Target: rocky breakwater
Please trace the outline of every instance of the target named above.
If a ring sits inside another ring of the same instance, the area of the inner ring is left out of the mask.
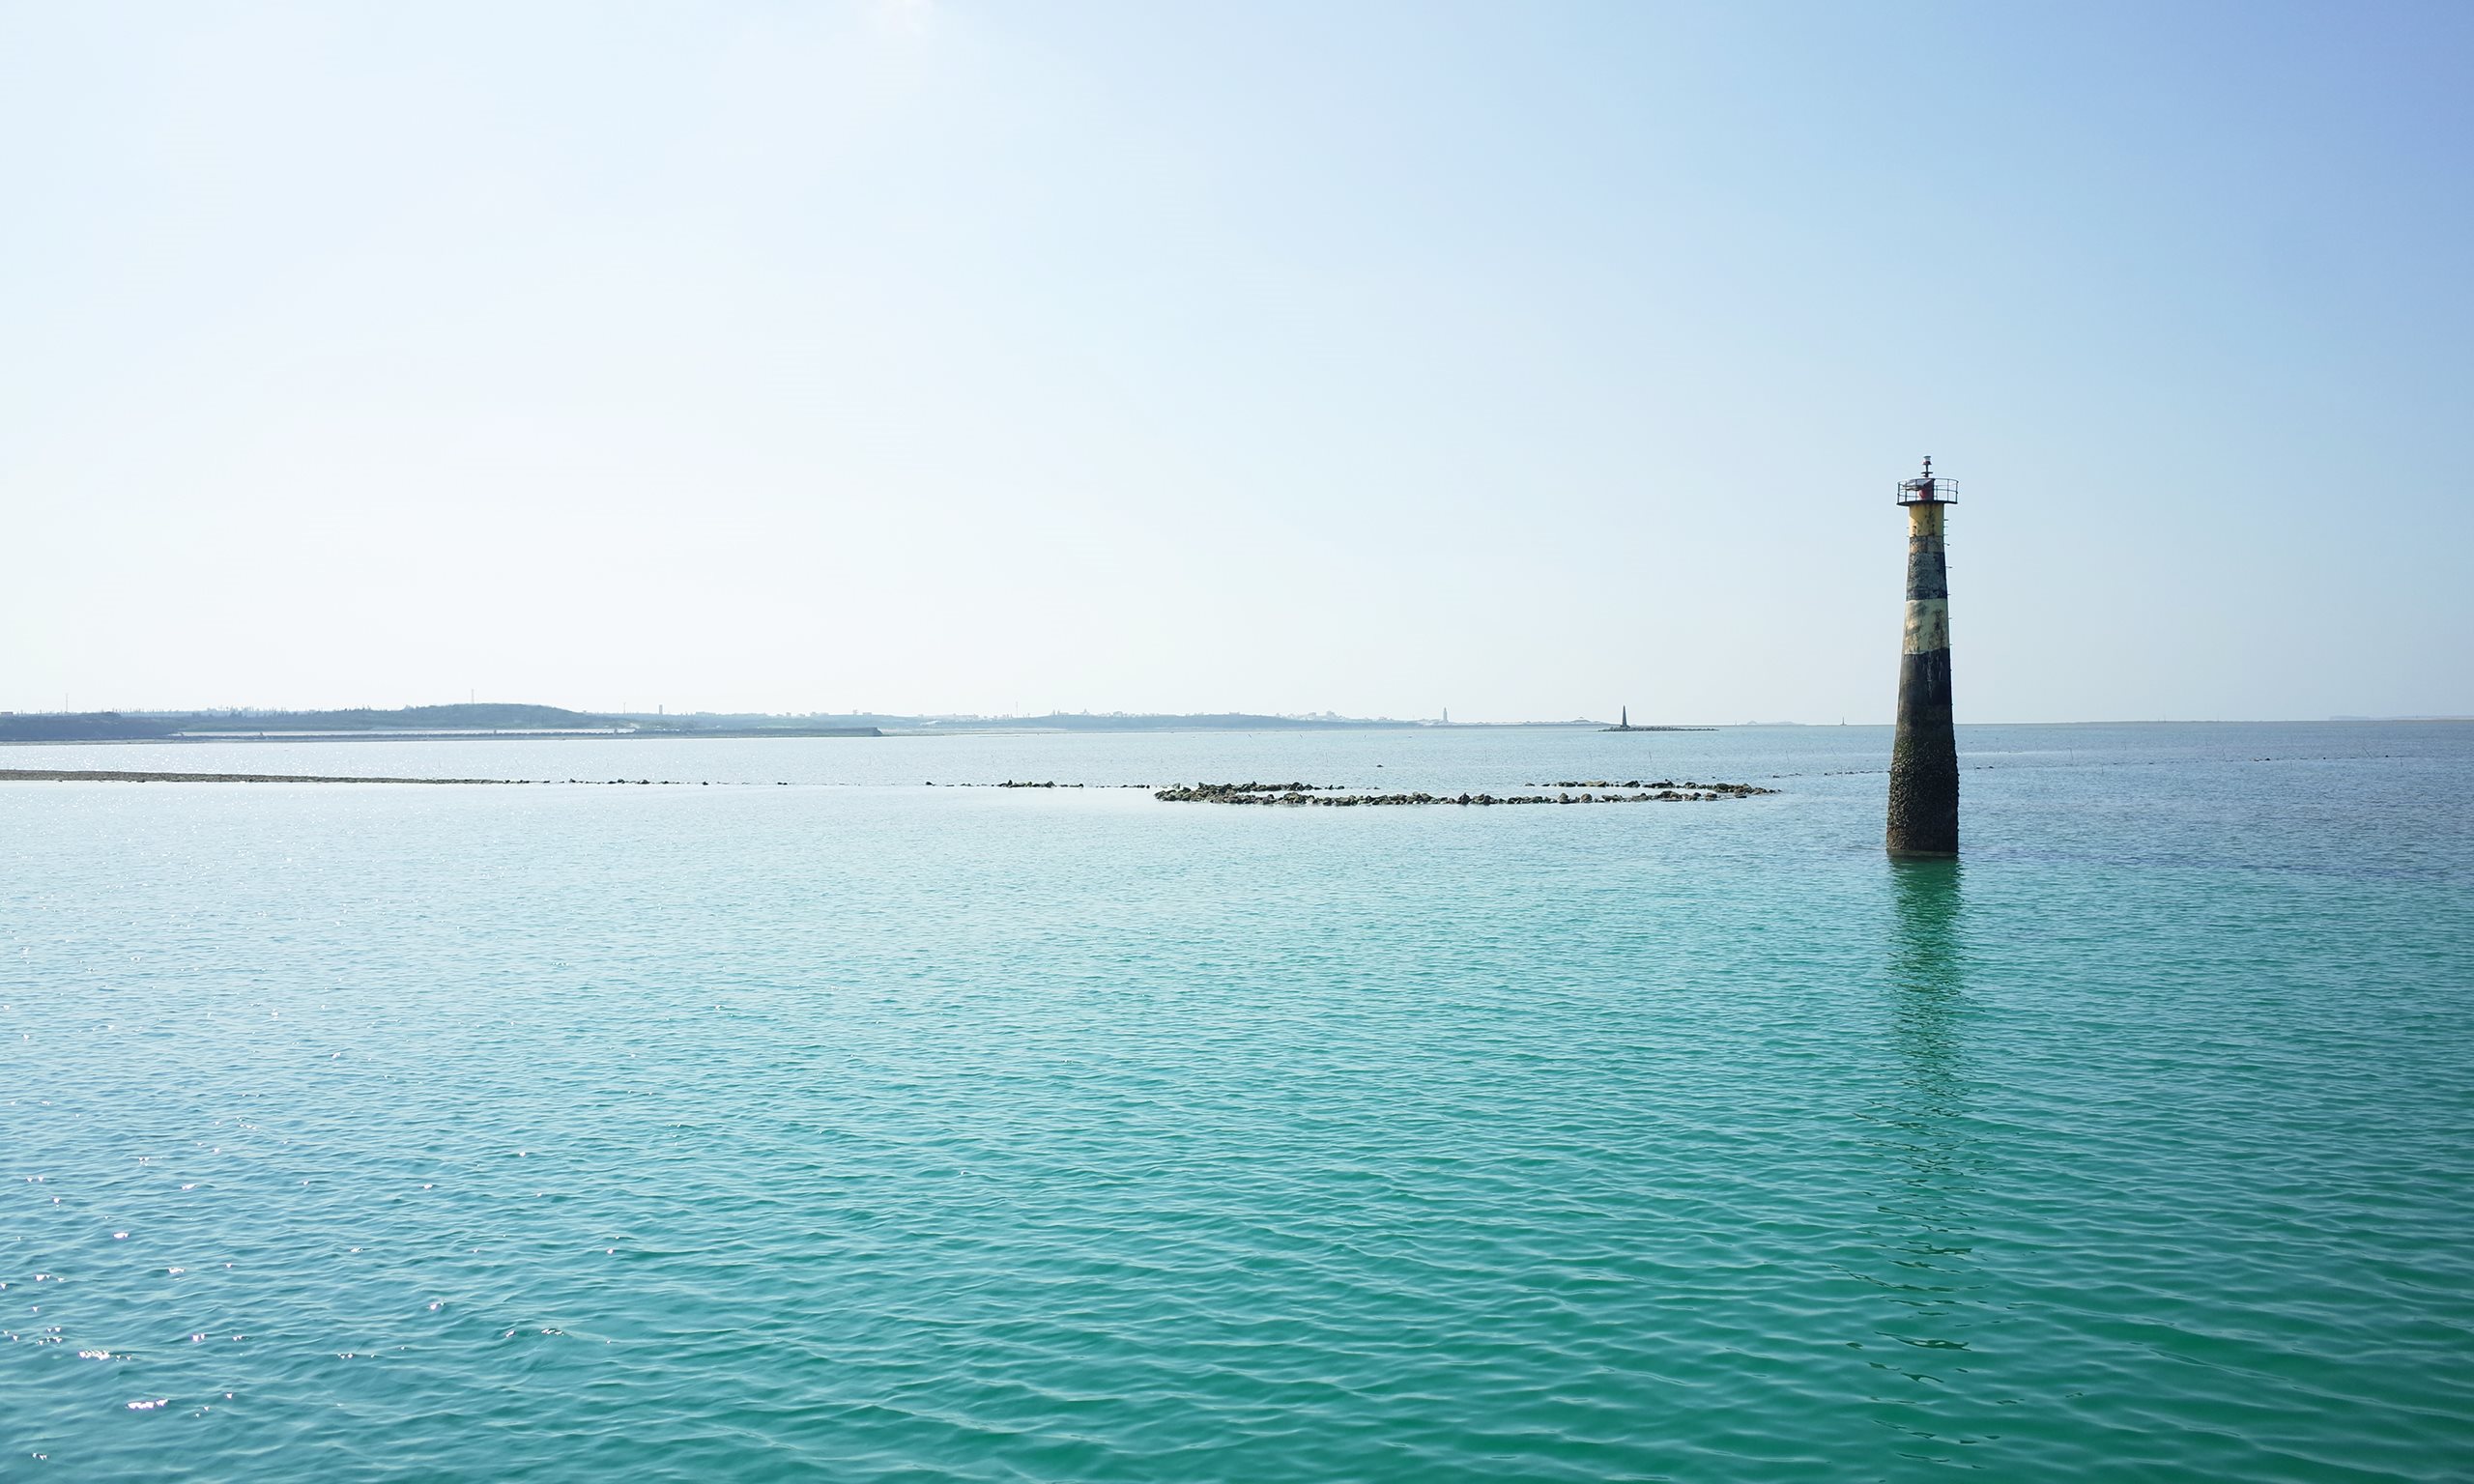
[[[1584,788],[1580,793],[1493,795],[1489,793],[1437,794],[1420,791],[1375,794],[1347,792],[1337,785],[1237,784],[1194,784],[1157,790],[1154,797],[1165,802],[1282,806],[1361,807],[1441,805],[1471,807],[1539,805],[1712,802],[1773,793],[1777,790],[1740,784],[1697,784],[1667,781],[1654,784],[1529,785],[1533,787]],[[1630,792],[1612,791],[1627,787],[1639,790]]]

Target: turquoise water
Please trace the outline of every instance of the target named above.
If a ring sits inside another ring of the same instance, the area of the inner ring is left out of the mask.
[[[1964,728],[1970,855],[1896,870],[1878,851],[1886,732],[1859,727],[1617,737],[1588,732],[12,748],[0,765],[679,779],[763,786],[449,788],[0,784],[0,1477],[1181,1480],[1814,1479],[2458,1480],[2474,1463],[2474,726]],[[1445,790],[1674,774],[1772,784],[1780,795],[1728,804],[1555,810],[1269,810],[1161,805],[1139,791],[955,789],[1006,778],[1121,783],[1269,778]]]

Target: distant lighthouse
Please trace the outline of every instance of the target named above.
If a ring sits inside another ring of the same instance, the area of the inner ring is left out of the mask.
[[[1886,847],[1893,856],[1955,856],[1958,851],[1958,770],[1955,749],[1944,534],[1945,509],[1956,500],[1956,482],[1935,476],[1928,456],[1921,475],[1899,483],[1896,502],[1908,509],[1910,538],[1901,669],[1887,810]]]

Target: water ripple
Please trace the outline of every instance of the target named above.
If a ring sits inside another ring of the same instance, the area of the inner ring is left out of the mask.
[[[1709,772],[1808,777],[1715,820],[1176,811],[1114,792],[876,788],[645,791],[0,788],[0,1477],[42,1462],[101,1475],[295,1478],[1602,1479],[2450,1479],[2474,1476],[2474,1247],[2466,1244],[2474,963],[2468,752],[2353,750],[2354,811],[2326,808],[2329,774],[2197,733],[2073,741],[2100,768],[2039,753],[1969,777],[1981,849],[1964,865],[1892,870],[1878,858],[1879,780],[1821,778],[1840,738],[1694,737]],[[1089,773],[1356,778],[1383,754],[1410,787],[1487,775],[1606,777],[1588,735],[1522,742],[1570,756],[1404,757],[1405,738],[1144,740],[1194,756],[1087,756]],[[1041,777],[1084,755],[1042,742]]]

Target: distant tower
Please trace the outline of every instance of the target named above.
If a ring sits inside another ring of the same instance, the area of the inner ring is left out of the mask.
[[[1909,513],[1910,534],[1904,637],[1887,811],[1886,846],[1896,856],[1955,856],[1958,851],[1958,770],[1955,750],[1944,535],[1945,508],[1956,500],[1956,482],[1934,476],[1928,456],[1921,476],[1899,483],[1896,499]]]
[[[1620,728],[1629,730],[1628,716],[1628,705],[1620,706]]]

